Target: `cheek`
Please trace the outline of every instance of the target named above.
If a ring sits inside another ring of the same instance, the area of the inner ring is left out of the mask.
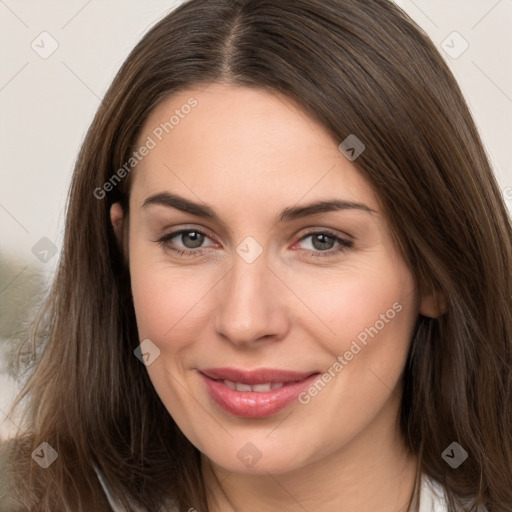
[[[393,393],[399,384],[406,360],[411,337],[417,315],[413,277],[404,269],[382,267],[380,272],[367,271],[352,278],[346,278],[324,288],[324,293],[316,293],[318,311],[325,323],[334,331],[334,335],[322,337],[323,349],[329,353],[321,382],[310,387],[299,398],[305,412],[318,414],[320,425],[316,422],[296,427],[303,430],[304,437],[318,438],[318,427],[322,429],[324,441],[319,441],[315,448],[315,457],[329,453],[337,443],[348,442],[379,416],[395,413],[400,404],[393,402],[398,394]],[[325,331],[325,327],[321,324],[311,335]]]
[[[130,261],[130,269],[133,300],[140,339],[150,338],[164,352],[175,353],[187,347],[191,338],[197,339],[197,331],[204,330],[204,311],[212,297],[209,293],[218,279],[214,273],[185,266],[179,268],[170,264],[165,258],[143,250],[139,252],[135,246]]]
[[[346,431],[354,433],[373,418],[388,399],[392,390],[397,386],[405,364],[412,334],[418,313],[413,276],[405,266],[384,264],[372,269],[367,267],[363,272],[345,273],[345,279],[334,280],[334,284],[323,286],[323,293],[315,292],[317,299],[316,305],[333,336],[324,336],[323,348],[331,355],[324,371],[324,383],[309,389],[300,399],[303,404],[315,403],[318,410],[325,408],[332,410],[328,423],[334,428],[340,421],[345,425]],[[333,402],[341,406],[332,409]]]
[[[204,282],[204,275],[192,276],[190,272],[179,270],[162,261],[150,261],[149,254],[138,253],[134,249],[130,264],[132,290],[138,330],[140,340],[149,339],[160,349],[159,357],[146,368],[154,388],[167,409],[177,423],[201,449],[200,436],[195,435],[195,426],[205,413],[195,402],[190,402],[190,394],[183,390],[191,385],[187,381],[188,375],[183,371],[191,366],[194,353],[194,345],[190,339],[197,339],[202,329],[197,317],[201,307],[200,299],[205,296],[207,286]]]
[[[180,320],[193,307],[193,303],[197,301],[197,295],[190,285],[186,286],[180,279],[169,278],[173,273],[163,271],[156,266],[149,265],[143,268],[135,264],[132,268],[132,289],[134,305],[140,336],[150,338],[158,344],[173,330]]]
[[[158,342],[168,330],[172,328],[173,322],[173,315],[179,303],[177,294],[170,293],[165,281],[161,279],[160,273],[153,271],[150,265],[146,267],[139,266],[136,263],[131,266],[131,282],[134,305],[140,338],[150,338],[158,344]]]
[[[361,264],[356,268],[342,268],[339,273],[319,274],[317,280],[310,275],[305,279],[295,277],[294,291],[302,300],[307,309],[306,318],[315,318],[308,325],[303,315],[297,316],[296,321],[311,332],[314,339],[320,340],[330,354],[339,354],[349,350],[353,340],[358,340],[362,343],[380,334],[380,339],[392,337],[396,343],[408,344],[410,331],[417,315],[415,300],[415,287],[412,275],[404,265],[395,264],[383,258],[379,264],[365,265]]]
[[[187,294],[187,289],[174,279],[171,281],[168,277],[172,274],[166,266],[163,260],[163,251],[155,245],[147,243],[145,239],[147,237],[137,222],[132,221],[130,225],[130,242],[129,246],[131,287],[135,312],[140,339],[149,338],[162,349],[160,345],[163,337],[173,326],[176,321],[176,316],[181,309],[183,294]]]

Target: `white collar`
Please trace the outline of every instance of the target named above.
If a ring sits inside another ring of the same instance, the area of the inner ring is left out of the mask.
[[[442,485],[438,482],[430,478],[423,473],[421,483],[420,503],[419,512],[448,512],[448,502]],[[472,512],[488,512],[487,507],[479,506],[478,508],[474,508],[474,499],[462,500],[465,508],[470,504]]]
[[[442,485],[436,481],[431,479],[423,473],[421,480],[420,503],[419,512],[445,512],[448,510],[447,506],[446,497]]]

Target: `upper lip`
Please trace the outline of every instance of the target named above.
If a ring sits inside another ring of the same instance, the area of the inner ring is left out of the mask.
[[[238,383],[242,383],[250,385],[254,385],[268,383],[286,383],[303,380],[306,378],[320,372],[314,371],[299,372],[281,369],[263,368],[252,370],[246,370],[230,367],[224,367],[222,368],[213,368],[201,369],[200,372],[210,378],[216,380],[225,380]]]

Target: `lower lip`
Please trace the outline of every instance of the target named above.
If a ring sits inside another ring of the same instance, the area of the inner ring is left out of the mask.
[[[200,375],[207,387],[208,392],[215,403],[223,410],[235,416],[249,418],[261,418],[269,416],[282,410],[296,400],[300,393],[309,387],[319,376],[319,374],[314,374],[301,381],[285,385],[281,388],[263,392],[239,391],[233,390],[228,387],[222,382],[214,380],[200,373]]]

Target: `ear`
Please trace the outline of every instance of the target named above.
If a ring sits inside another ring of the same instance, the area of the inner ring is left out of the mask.
[[[121,206],[119,202],[115,202],[117,203],[112,204],[110,211],[110,218],[113,229],[118,242],[121,248],[123,245],[123,211]]]
[[[433,318],[437,318],[446,312],[446,299],[444,293],[435,289],[428,292],[424,292],[421,294],[419,311],[422,316]]]

